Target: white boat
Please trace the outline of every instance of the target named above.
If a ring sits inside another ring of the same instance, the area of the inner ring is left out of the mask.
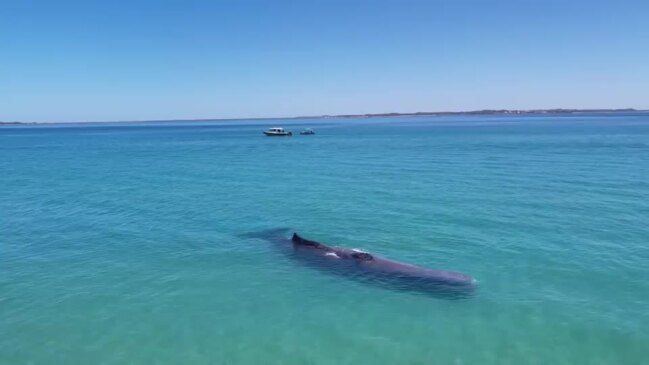
[[[315,133],[312,128],[307,128],[305,129],[299,133],[302,135],[314,135]]]
[[[285,131],[283,128],[279,127],[274,127],[262,132],[267,136],[292,136],[292,132],[290,131]]]

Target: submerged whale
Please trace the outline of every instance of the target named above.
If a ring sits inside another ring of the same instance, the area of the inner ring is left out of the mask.
[[[282,243],[281,247],[287,256],[306,265],[328,273],[343,276],[358,281],[392,289],[421,293],[437,296],[457,298],[470,296],[474,293],[478,282],[472,277],[462,273],[425,268],[392,260],[361,250],[328,245],[319,242],[306,239],[294,232],[290,239],[286,235],[286,229],[264,231],[259,237],[267,239],[277,243]]]

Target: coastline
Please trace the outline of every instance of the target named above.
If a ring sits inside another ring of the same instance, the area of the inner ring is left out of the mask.
[[[598,113],[607,114],[637,112],[649,112],[649,110],[629,108],[605,109],[574,109],[554,108],[552,109],[531,109],[527,110],[509,109],[488,109],[468,111],[449,111],[427,112],[410,112],[400,113],[396,112],[384,113],[348,114],[320,115],[281,117],[233,118],[209,118],[187,119],[142,120],[134,121],[120,120],[122,121],[92,121],[70,122],[24,122],[16,121],[6,122],[0,121],[0,126],[35,125],[70,124],[70,123],[81,124],[108,123],[159,123],[198,122],[232,121],[245,120],[271,120],[294,119],[320,119],[343,118],[365,118],[388,117],[419,116],[452,116],[473,115],[477,116],[486,115],[522,115],[565,114]]]

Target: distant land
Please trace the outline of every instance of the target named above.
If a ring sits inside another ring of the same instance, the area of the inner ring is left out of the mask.
[[[405,116],[437,116],[460,115],[507,115],[512,114],[516,115],[527,114],[562,114],[585,113],[605,113],[628,112],[637,112],[644,111],[631,108],[617,109],[543,109],[521,110],[497,109],[489,109],[469,111],[441,112],[424,112],[402,113],[384,113],[362,114],[336,115],[308,116],[296,117],[297,118],[347,118],[370,117],[382,117]]]
[[[33,124],[40,124],[36,122],[19,122],[15,121],[11,122],[4,122],[0,121],[0,125],[16,125]]]
[[[137,121],[114,121],[92,122],[76,122],[79,123],[96,123],[119,122],[189,122],[212,121],[256,120],[298,119],[342,118],[361,118],[384,117],[415,116],[442,116],[465,115],[517,115],[540,114],[565,114],[588,113],[608,113],[631,112],[644,112],[649,110],[640,110],[632,108],[614,109],[569,109],[557,108],[555,109],[533,109],[527,110],[493,109],[489,109],[469,111],[446,111],[438,112],[384,113],[356,114],[320,115],[289,117],[267,118],[212,118],[190,119],[155,120]],[[45,124],[62,124],[60,123],[30,122],[18,122],[20,121],[4,122],[0,121],[0,125],[22,125]]]

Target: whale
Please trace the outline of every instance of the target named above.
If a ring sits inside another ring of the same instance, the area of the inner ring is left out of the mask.
[[[468,298],[474,296],[477,288],[478,281],[470,275],[457,272],[427,268],[386,258],[373,253],[358,249],[327,244],[304,238],[296,232],[289,236],[289,229],[274,229],[260,232],[247,237],[262,238],[275,243],[287,257],[308,267],[330,274],[383,288],[447,298]]]

